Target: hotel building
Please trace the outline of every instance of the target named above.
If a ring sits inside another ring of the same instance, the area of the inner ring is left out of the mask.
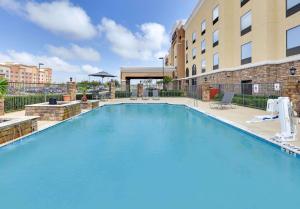
[[[32,83],[51,83],[52,79],[52,69],[48,68],[43,68],[39,69],[38,67],[34,66],[29,66],[20,64],[16,64],[6,63],[0,65],[0,73],[4,74],[5,76],[4,77],[11,82]]]
[[[180,48],[181,51],[177,51],[177,56],[184,54],[183,58],[185,61],[184,73],[177,73],[177,79],[189,85],[195,85],[207,81],[211,83],[266,83],[283,82],[287,77],[292,66],[299,70],[295,72],[300,76],[300,0],[200,0],[183,27],[185,34],[180,36],[185,38],[184,49]],[[174,42],[172,37],[172,44],[168,57],[172,60],[174,56]],[[176,29],[174,34],[177,34]]]

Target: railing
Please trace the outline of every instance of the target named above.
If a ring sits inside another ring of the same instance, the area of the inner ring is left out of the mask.
[[[32,83],[25,83],[13,82],[9,82],[8,93],[8,95],[27,95],[46,94],[65,94],[67,91],[67,85],[65,84],[52,84]]]
[[[283,88],[281,83],[262,83],[258,84],[244,83],[239,84],[209,84],[210,90],[210,98],[213,100],[221,100],[225,92],[232,92],[236,94],[233,99],[233,103],[237,105],[249,107],[259,109],[266,109],[268,99],[277,98],[282,96]],[[194,86],[190,86],[186,88],[186,93],[187,97],[195,98],[198,99],[202,99],[202,89],[204,85],[198,85]]]

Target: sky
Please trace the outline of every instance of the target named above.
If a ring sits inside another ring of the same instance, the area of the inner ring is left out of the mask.
[[[169,46],[171,30],[176,21],[187,19],[195,6],[198,0],[90,0],[56,0],[52,1],[38,0],[0,0],[0,62],[13,62],[31,65],[37,65],[42,62],[45,67],[53,68],[53,82],[65,82],[72,76],[76,81],[87,80],[88,74],[98,72],[103,70],[118,76],[121,66],[159,66],[162,62],[157,59],[167,53]]]

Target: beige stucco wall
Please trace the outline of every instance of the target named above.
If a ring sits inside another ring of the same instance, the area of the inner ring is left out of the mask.
[[[239,0],[203,0],[202,5],[188,21],[185,26],[186,34],[186,38],[189,43],[189,47],[186,53],[188,53],[188,63],[184,66],[189,69],[191,77],[192,64],[197,64],[197,75],[201,75],[201,62],[202,58],[206,58],[206,72],[211,72],[213,67],[213,54],[219,52],[219,69],[234,68],[241,66],[241,45],[248,42],[252,41],[252,64],[268,61],[272,61],[281,60],[286,58],[286,30],[294,27],[300,24],[300,12],[286,18],[286,6],[285,0],[251,0],[241,8]],[[251,9],[252,13],[252,31],[242,37],[240,34],[240,18]],[[219,4],[219,21],[214,26],[212,22],[212,14],[213,8]],[[213,48],[212,43],[213,32],[217,29],[219,30],[219,45]],[[205,38],[206,42],[206,53],[201,56],[201,41]],[[201,37],[201,24],[204,19],[206,20],[206,33]],[[192,33],[196,31],[197,37],[196,43],[192,44]],[[195,46],[197,50],[196,60],[192,58],[192,51]]]

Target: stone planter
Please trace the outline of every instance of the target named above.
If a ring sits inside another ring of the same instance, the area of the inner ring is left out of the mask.
[[[37,123],[38,117],[28,117],[24,118],[0,118],[0,145],[8,142],[36,131],[37,131]]]
[[[0,98],[0,115],[4,115],[4,98]]]

